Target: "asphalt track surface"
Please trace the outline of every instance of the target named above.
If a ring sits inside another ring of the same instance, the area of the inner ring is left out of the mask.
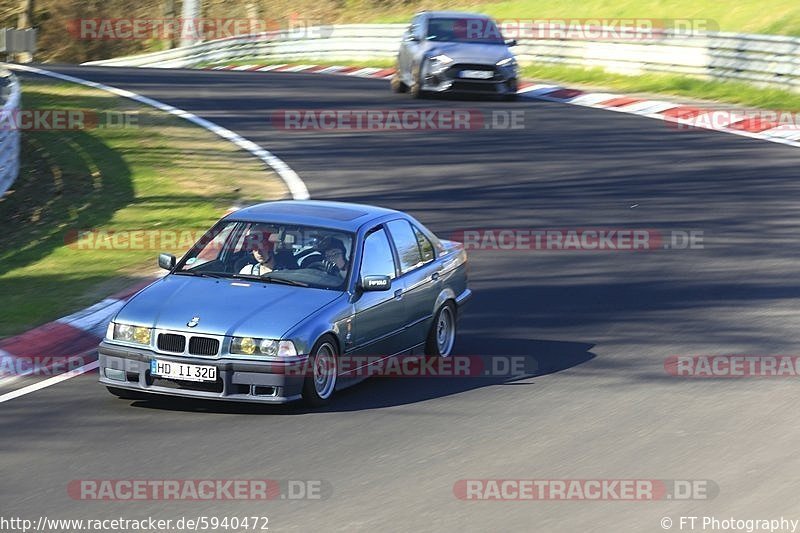
[[[797,354],[800,335],[798,305],[798,150],[710,131],[677,132],[656,120],[535,100],[509,103],[456,100],[413,101],[405,95],[393,95],[384,81],[304,74],[85,68],[66,67],[55,70],[132,90],[198,114],[245,136],[281,157],[305,180],[313,198],[367,202],[409,211],[443,237],[465,228],[644,228],[704,231],[704,249],[640,252],[472,251],[470,274],[475,296],[461,322],[455,354],[524,356],[540,370],[520,380],[444,378],[370,380],[339,395],[334,405],[318,413],[298,407],[258,408],[191,402],[130,402],[112,398],[91,373],[2,404],[0,408],[0,505],[3,516],[81,518],[267,515],[271,530],[418,530],[661,531],[661,517],[700,516],[751,518],[800,518],[796,495],[800,467],[796,379],[681,379],[665,373],[664,359],[677,354]],[[601,479],[709,479],[720,487],[713,500],[641,502],[464,502],[452,494],[455,481],[474,478]],[[330,498],[320,501],[228,502],[110,502],[72,500],[65,489],[72,479],[323,479],[334,488]],[[271,112],[283,110],[434,107],[526,111],[525,129],[501,131],[359,132],[280,131],[269,124]]]

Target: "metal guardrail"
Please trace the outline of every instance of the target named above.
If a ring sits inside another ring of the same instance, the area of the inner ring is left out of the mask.
[[[722,80],[730,79],[800,91],[800,38],[766,35],[725,33],[719,32],[685,34],[668,30],[654,33],[643,30],[632,30],[636,35],[613,39],[519,38],[519,46],[513,50],[521,63],[545,63],[590,68],[599,67],[609,71],[633,75],[651,72],[689,75]],[[189,67],[205,62],[234,60],[253,57],[280,59],[287,58],[342,59],[357,60],[394,58],[405,24],[381,25],[340,25],[325,27],[325,31],[280,31],[206,42],[162,52],[87,63],[91,65],[138,66],[169,68]]]
[[[36,52],[37,29],[26,29],[2,28],[0,31],[0,51],[7,53],[27,52],[32,54]]]
[[[20,132],[16,125],[16,120],[20,102],[20,85],[16,76],[8,71],[0,71],[0,97],[3,103],[0,109],[0,198],[7,191],[18,177],[19,169],[20,141]]]
[[[236,60],[249,57],[290,58],[303,58],[363,60],[381,58],[392,58],[396,55],[399,41],[405,28],[405,25],[340,25],[321,28],[306,28],[297,31],[285,30],[216,40],[160,52],[85,63],[87,65],[118,66],[136,66],[162,68],[184,68],[207,62]]]

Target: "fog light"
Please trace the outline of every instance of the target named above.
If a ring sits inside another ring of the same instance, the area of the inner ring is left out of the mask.
[[[121,370],[109,368],[105,368],[105,376],[109,379],[120,381],[126,381],[125,376],[125,371]]]

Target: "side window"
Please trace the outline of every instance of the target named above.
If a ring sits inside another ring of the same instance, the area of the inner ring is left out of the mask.
[[[395,266],[392,251],[386,234],[383,228],[367,236],[364,242],[364,248],[361,267],[361,276],[368,275],[386,275],[395,278]]]
[[[406,273],[416,268],[422,264],[422,260],[419,245],[416,237],[409,222],[402,220],[396,220],[388,223],[387,225],[391,234],[400,259],[401,273]]]
[[[422,261],[426,263],[434,259],[434,250],[433,246],[431,242],[426,235],[419,230],[415,225],[413,228],[422,256]]]

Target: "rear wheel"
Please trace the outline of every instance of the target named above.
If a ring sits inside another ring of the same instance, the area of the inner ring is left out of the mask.
[[[338,375],[337,346],[336,342],[330,335],[326,335],[317,341],[312,349],[308,362],[310,375],[305,377],[302,394],[304,401],[313,406],[321,406],[329,403],[334,393]]]
[[[450,356],[455,341],[456,333],[456,316],[455,305],[449,301],[440,307],[436,314],[427,338],[425,351],[427,355],[446,357]]]

